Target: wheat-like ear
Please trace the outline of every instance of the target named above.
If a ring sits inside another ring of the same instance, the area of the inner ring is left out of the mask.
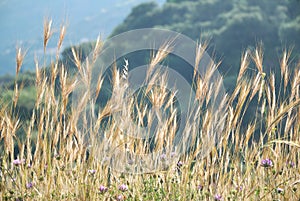
[[[258,44],[256,49],[255,50],[253,54],[252,52],[252,58],[260,74],[264,75],[263,68],[263,56],[262,43]]]
[[[237,80],[238,83],[240,79],[241,79],[245,72],[249,64],[249,51],[247,50],[243,55],[241,58],[241,62],[240,69]]]
[[[56,59],[58,59],[59,53],[62,46],[63,41],[66,33],[66,27],[65,25],[61,25],[60,29],[60,33],[58,42],[57,47]]]
[[[208,83],[205,83],[203,79],[202,79],[199,74],[196,78],[196,85],[195,100],[200,100],[201,103],[205,98],[208,91]]]
[[[80,72],[82,68],[80,58],[78,51],[77,53],[74,47],[71,48],[71,49],[73,57],[73,61],[78,69]]]
[[[288,65],[289,67],[289,61],[291,54],[292,51],[290,50],[285,50],[283,53],[282,57],[280,61],[280,65],[281,75],[284,81],[284,89],[286,88],[289,80],[289,70]]]
[[[44,35],[43,39],[44,37],[43,41],[44,43],[43,42],[44,48],[44,53],[46,52],[46,48],[49,40],[53,33],[52,28],[52,19],[48,19],[48,18],[44,20],[44,33],[43,37]]]
[[[16,50],[16,75],[17,77],[19,73],[25,57],[26,53],[26,51],[23,51],[21,47],[17,47]]]
[[[152,54],[151,60],[147,71],[146,78],[147,82],[153,74],[155,66],[159,64],[162,60],[166,58],[168,55],[173,49],[173,44],[175,40],[176,39],[171,39],[173,40],[168,41],[163,44],[162,45],[156,53],[152,52],[153,56]]]
[[[200,63],[201,58],[202,60],[203,55],[205,52],[207,48],[208,44],[208,42],[206,41],[202,43],[200,39],[200,42],[197,44],[196,51],[195,63],[194,70],[193,78],[195,78],[198,67]]]
[[[124,59],[125,64],[123,66],[122,73],[122,77],[125,81],[128,77],[128,71],[129,61],[126,59]]]
[[[292,99],[297,98],[299,97],[299,93],[300,77],[300,72],[299,67],[296,67],[295,71],[294,69],[294,76],[292,82],[292,87],[290,99],[292,102]]]
[[[93,52],[93,58],[92,63],[93,65],[95,61],[96,62],[97,59],[99,54],[100,54],[100,52],[103,46],[103,41],[102,43],[101,38],[102,37],[98,36],[96,42]]]

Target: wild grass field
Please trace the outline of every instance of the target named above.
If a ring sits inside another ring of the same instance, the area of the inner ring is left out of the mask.
[[[93,108],[102,86],[103,80],[99,77],[95,93],[82,95],[77,108],[70,107],[71,94],[81,86],[77,78],[69,75],[64,65],[59,62],[59,53],[65,34],[65,27],[62,25],[57,45],[57,56],[50,66],[49,72],[43,70],[44,64],[36,61],[36,103],[31,118],[24,122],[19,119],[19,114],[16,108],[22,88],[16,81],[12,102],[1,100],[0,117],[0,200],[300,200],[300,174],[299,170],[300,148],[300,62],[291,62],[290,51],[286,50],[279,59],[281,76],[275,76],[274,72],[264,72],[263,61],[263,52],[261,46],[251,51],[245,51],[242,55],[239,74],[233,92],[225,96],[217,110],[212,109],[208,103],[213,101],[212,91],[216,92],[220,83],[208,84],[213,72],[218,69],[213,64],[204,77],[194,76],[193,87],[195,91],[195,99],[188,104],[195,105],[191,114],[193,120],[186,123],[185,132],[189,133],[191,146],[188,152],[183,153],[177,158],[172,155],[172,146],[177,127],[177,110],[173,106],[175,94],[170,94],[165,89],[166,75],[158,71],[149,75],[152,84],[146,86],[146,93],[153,106],[169,113],[160,120],[159,128],[153,138],[154,146],[146,140],[132,139],[124,135],[125,131],[131,133],[137,131],[133,127],[124,125],[119,130],[120,122],[109,116],[117,111],[121,116],[120,121],[133,118],[132,111],[136,112],[134,116],[136,124],[142,126],[146,118],[151,125],[151,114],[147,113],[147,104],[141,100],[137,102],[131,97],[126,97],[126,80],[123,72],[114,66],[112,79],[113,91],[110,100],[96,112],[96,120],[94,124],[87,123],[88,116],[79,114],[91,99],[92,104],[88,106]],[[138,174],[133,171],[137,158],[133,158],[131,163],[121,164],[128,172],[121,172],[110,166],[109,161],[116,147],[123,153],[135,155],[144,155],[156,151],[161,154],[159,158],[160,170]],[[77,69],[77,74],[86,85],[90,85],[91,71],[88,65],[83,66],[78,54],[74,49],[73,54]],[[169,46],[167,44],[154,54],[149,64],[149,72],[167,56]],[[25,54],[24,49],[18,48],[16,56],[16,77],[18,77]],[[49,19],[44,26],[44,47],[45,51],[53,30]],[[255,115],[246,126],[242,125],[249,105],[256,104]],[[214,125],[220,125],[222,131],[217,142],[213,142],[208,145],[206,140],[215,130]],[[97,40],[93,54],[96,58],[101,52],[102,42]],[[205,146],[212,146],[207,155],[200,157]],[[199,61],[202,55],[200,50],[194,61]],[[91,144],[85,144],[87,133]],[[99,140],[99,131],[106,140]],[[24,132],[23,137],[18,136],[19,130]],[[82,119],[80,130],[77,123]],[[126,66],[121,68],[126,74]],[[107,162],[102,160],[107,157]]]

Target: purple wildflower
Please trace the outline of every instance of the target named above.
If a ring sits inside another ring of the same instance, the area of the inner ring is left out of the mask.
[[[118,195],[116,198],[117,201],[120,201],[124,200],[124,196],[122,195]]]
[[[26,161],[24,159],[20,160],[21,159],[16,159],[14,160],[13,161],[13,165],[17,166],[21,165]]]
[[[236,186],[236,190],[238,191],[242,191],[243,190],[243,186],[241,184],[240,186]]]
[[[99,190],[102,194],[103,193],[107,192],[108,188],[102,185],[100,185]]]
[[[128,186],[124,184],[123,184],[119,186],[119,190],[123,192],[128,190]]]
[[[216,194],[214,197],[215,201],[219,201],[223,198],[222,197],[220,194]]]
[[[267,167],[272,167],[273,165],[273,163],[271,159],[267,158],[268,159],[263,159],[261,162],[261,166],[264,167],[269,168]]]
[[[292,161],[288,161],[290,162],[287,162],[288,167],[293,168],[295,167],[295,163]]]
[[[26,184],[26,188],[29,189],[31,189],[33,187],[33,183],[31,182],[30,182]]]
[[[182,161],[178,161],[177,166],[178,168],[179,166],[179,168],[183,166],[183,162]]]
[[[166,160],[167,158],[166,154],[161,154],[160,158],[162,159],[160,160]]]

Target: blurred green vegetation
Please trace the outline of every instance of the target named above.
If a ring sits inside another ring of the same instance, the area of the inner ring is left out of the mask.
[[[17,114],[22,121],[26,121],[30,119],[35,103],[36,98],[35,75],[34,73],[30,72],[22,72],[18,78],[14,78],[9,76],[6,76],[0,77],[0,90],[0,95],[1,105],[7,107],[11,108],[15,114]],[[15,84],[16,86],[17,84],[19,93],[18,100],[16,107],[15,109],[13,106],[13,102],[15,94],[14,92]]]
[[[283,48],[293,47],[294,52],[293,56],[299,59],[300,43],[300,2],[296,0],[253,0],[249,1],[243,0],[232,0],[228,1],[218,0],[169,0],[161,7],[152,2],[142,4],[134,8],[129,16],[113,32],[111,36],[134,29],[155,27],[169,29],[186,35],[195,40],[199,39],[201,34],[202,39],[206,39],[210,40],[210,44],[216,52],[217,59],[222,60],[221,71],[225,74],[232,76],[236,75],[238,71],[242,52],[249,48],[255,47],[258,43],[262,41],[264,47],[265,61],[265,71],[268,72],[273,68],[277,68],[277,64]],[[226,84],[230,86],[231,82]]]

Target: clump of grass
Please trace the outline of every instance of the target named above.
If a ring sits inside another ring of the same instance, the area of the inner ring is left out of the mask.
[[[151,59],[147,76],[148,84],[144,91],[153,105],[153,110],[149,112],[147,103],[143,100],[138,101],[126,95],[128,63],[125,62],[124,71],[120,72],[115,65],[113,69],[112,83],[113,87],[112,96],[105,106],[99,109],[94,126],[88,123],[88,113],[82,113],[91,100],[90,108],[95,108],[95,101],[102,87],[103,78],[99,78],[95,94],[84,90],[78,101],[78,108],[68,109],[70,102],[70,94],[83,85],[89,87],[92,79],[91,68],[101,50],[102,44],[98,38],[91,62],[83,65],[77,52],[73,49],[73,57],[78,70],[78,79],[70,76],[64,66],[57,58],[51,65],[50,75],[42,72],[40,64],[36,61],[36,89],[37,93],[35,105],[31,118],[26,122],[21,122],[17,113],[10,107],[1,105],[0,112],[1,153],[0,158],[0,197],[4,200],[179,200],[300,200],[299,152],[300,144],[299,126],[300,122],[299,103],[300,63],[291,68],[289,60],[290,51],[284,52],[280,61],[281,69],[281,76],[278,81],[274,73],[266,74],[263,68],[263,52],[260,46],[253,51],[247,51],[242,55],[240,70],[233,94],[226,94],[216,111],[206,104],[214,100],[213,91],[217,91],[221,83],[208,84],[213,72],[217,70],[217,65],[212,64],[203,78],[194,73],[195,100],[191,100],[192,108],[184,132],[189,133],[192,146],[188,152],[181,156],[180,161],[174,159],[172,153],[177,126],[175,100],[176,94],[166,92],[167,74],[153,68],[171,52],[172,41],[165,44]],[[117,158],[122,162],[121,166],[129,170],[142,157],[130,158],[131,162],[125,163],[128,156],[139,156],[155,152],[161,166],[160,171],[143,174],[126,174],[116,171],[110,165],[110,159],[119,154]],[[149,136],[151,132],[138,129],[143,126],[145,117],[148,125],[152,125],[154,116],[160,119],[153,138],[155,146],[151,148],[151,143],[145,140],[127,137],[126,133]],[[218,143],[205,144],[206,140],[213,133],[216,121],[222,132]],[[251,102],[256,103],[255,116],[245,127],[242,123]],[[44,30],[44,51],[52,34],[52,20],[46,20]],[[16,71],[18,76],[24,55],[19,48],[16,59],[17,66]],[[59,51],[66,31],[65,26],[61,26],[57,50]],[[16,132],[22,128],[25,132],[26,140],[21,142]],[[213,146],[205,158],[198,158],[206,146]],[[203,54],[203,43],[197,52],[196,63],[200,61]],[[114,113],[119,113],[118,119],[109,118],[103,128],[103,120]],[[17,105],[19,89],[16,83],[14,103],[12,107]],[[127,121],[132,118],[132,111],[136,111],[135,116],[135,125]],[[276,83],[283,83],[283,92],[276,87]],[[256,73],[249,73],[248,68],[257,68]],[[164,116],[161,111],[169,110],[169,116]],[[91,143],[86,145],[87,132]],[[18,148],[17,157],[14,148],[16,144]],[[101,137],[106,137],[105,141],[97,140]],[[80,130],[77,123],[82,120]],[[60,80],[58,90],[56,80]],[[164,153],[159,152],[164,149]]]

